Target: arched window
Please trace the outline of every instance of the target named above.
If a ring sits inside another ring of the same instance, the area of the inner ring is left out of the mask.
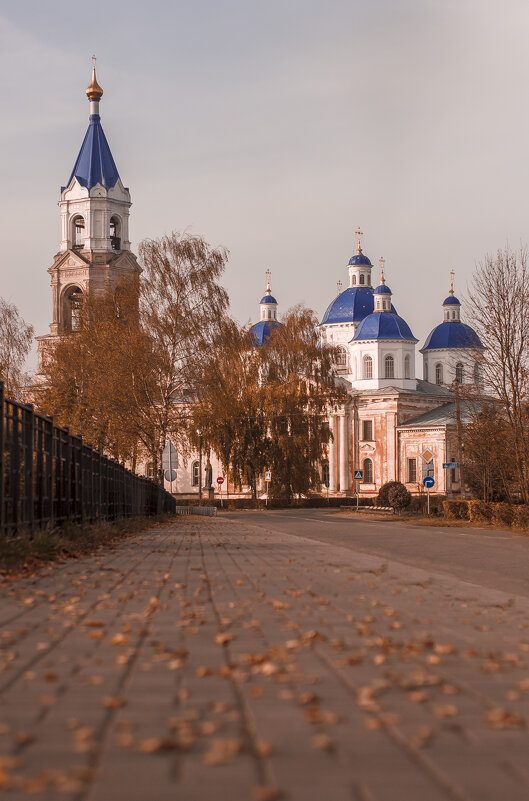
[[[386,355],[384,362],[385,374],[385,379],[394,379],[394,358],[390,355]]]
[[[199,485],[199,463],[200,462],[196,461],[192,463],[192,486],[194,487],[198,487]]]
[[[120,250],[121,246],[120,229],[119,218],[115,216],[110,218],[110,232],[111,246],[113,250]]]
[[[367,355],[363,357],[363,379],[372,379],[373,375],[373,364],[371,356]]]
[[[435,383],[440,386],[443,382],[443,368],[441,363],[437,363],[435,367]]]
[[[455,320],[456,318],[456,313],[454,310],[452,313],[452,319]]]
[[[404,375],[405,379],[409,379],[410,377],[410,356],[406,354],[404,361]]]
[[[77,216],[72,220],[73,232],[73,247],[78,249],[83,247],[83,241],[85,225],[83,216]]]
[[[359,281],[360,284],[363,285],[364,285],[365,281],[365,277],[364,274],[360,274]]]
[[[482,375],[481,366],[480,364],[477,360],[474,365],[474,383],[479,386],[482,382]]]
[[[352,284],[353,286],[356,285],[356,275],[353,275],[352,278]]]
[[[79,287],[73,286],[66,290],[63,302],[63,318],[64,328],[67,330],[74,331],[79,329],[82,298],[82,292]]]
[[[330,475],[329,470],[329,464],[328,460],[324,460],[321,467],[322,473],[322,484],[328,488],[330,483],[329,479]]]
[[[456,365],[455,372],[455,379],[458,384],[462,384],[463,382],[463,364],[459,361]]]
[[[268,309],[268,318],[269,320],[272,319],[272,314],[271,309]]]
[[[363,460],[363,468],[364,474],[363,483],[368,484],[374,484],[373,477],[373,463],[371,459],[367,458]]]
[[[347,367],[347,354],[345,348],[341,347],[337,347],[336,364],[339,367]]]
[[[424,380],[426,381],[430,380],[428,378],[428,362],[425,360],[424,359],[423,370]]]

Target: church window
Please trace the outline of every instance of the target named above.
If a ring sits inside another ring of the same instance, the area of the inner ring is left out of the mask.
[[[75,286],[69,288],[65,294],[63,308],[63,317],[64,329],[74,331],[79,329],[82,298],[82,292],[80,288]]]
[[[121,246],[120,231],[119,220],[116,216],[112,216],[110,220],[110,234],[111,246],[113,250],[120,250]]]
[[[359,281],[360,284],[363,285],[364,285],[365,281],[365,277],[364,274],[360,274]]]
[[[416,458],[407,458],[407,483],[417,483],[417,462]]]
[[[455,320],[456,318],[456,314],[454,310],[452,313],[452,319]]]
[[[410,356],[406,354],[404,361],[404,375],[405,379],[409,379],[410,377]]]
[[[84,231],[85,227],[84,220],[82,216],[76,216],[73,221],[73,248],[83,248],[83,243]]]
[[[356,275],[353,275],[352,278],[352,284],[353,286],[356,285]]]
[[[272,313],[270,309],[268,311],[268,319],[270,320],[272,317]]]
[[[478,361],[476,361],[474,365],[474,383],[477,385],[481,384],[482,380],[482,374],[481,367]]]
[[[463,365],[460,361],[456,364],[455,375],[455,379],[458,384],[462,384],[463,382]]]
[[[328,488],[330,483],[329,478],[330,478],[329,467],[329,463],[327,459],[322,462],[322,484]]]
[[[368,484],[373,484],[373,463],[371,459],[367,458],[363,460],[363,466],[364,476],[363,483]]]
[[[373,362],[371,356],[367,355],[363,357],[363,379],[372,379],[373,375]]]
[[[347,356],[345,348],[338,346],[336,356],[336,365],[339,367],[347,367]]]
[[[390,355],[386,355],[384,362],[385,368],[385,378],[390,379],[394,379],[394,358]]]
[[[424,364],[424,380],[426,381],[430,380],[428,378],[428,363],[425,359]]]
[[[440,386],[443,382],[443,368],[441,363],[437,363],[435,367],[435,383]]]
[[[362,441],[373,441],[373,420],[362,420]]]
[[[196,461],[192,463],[192,486],[194,487],[198,487],[199,485],[199,463],[200,462]]]

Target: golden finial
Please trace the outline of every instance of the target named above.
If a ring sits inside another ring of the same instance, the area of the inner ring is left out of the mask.
[[[379,261],[380,265],[381,276],[380,279],[381,284],[383,285],[385,284],[384,269],[385,260],[382,256]]]
[[[342,291],[342,281],[338,279],[337,286],[338,295],[340,295]]]
[[[454,294],[454,281],[455,271],[452,269],[450,272],[451,279],[450,284],[450,288],[449,293],[452,297]]]
[[[92,72],[92,80],[89,86],[86,90],[87,97],[91,100],[99,100],[103,94],[103,90],[97,82],[96,77],[96,59],[95,54],[92,58],[93,69]]]
[[[363,232],[361,230],[359,226],[355,232],[357,236],[357,250],[358,254],[362,254],[361,241],[361,237],[363,236]]]
[[[267,269],[266,272],[267,283],[266,286],[266,292],[269,293],[271,292],[271,273],[270,269]]]

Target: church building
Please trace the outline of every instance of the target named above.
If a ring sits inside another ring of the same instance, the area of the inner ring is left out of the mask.
[[[347,390],[347,402],[329,409],[329,426],[332,436],[321,466],[321,491],[336,496],[375,495],[386,481],[401,480],[412,493],[423,492],[423,478],[434,477],[434,492],[451,494],[461,491],[459,470],[442,468],[444,463],[458,461],[457,415],[454,400],[454,384],[480,386],[479,352],[484,348],[473,329],[461,321],[461,304],[454,294],[453,273],[448,297],[443,301],[439,324],[431,331],[420,351],[423,358],[423,378],[415,377],[417,339],[408,323],[397,313],[398,287],[395,296],[386,281],[384,259],[380,259],[380,281],[374,287],[372,262],[363,252],[361,242],[362,232],[358,229],[356,251],[347,264],[348,285],[344,290],[338,281],[338,293],[324,313],[319,326],[320,341],[335,346],[338,354],[335,366],[336,377]],[[38,337],[39,367],[45,362],[48,345],[65,333],[76,329],[80,300],[88,293],[101,293],[115,286],[121,278],[138,276],[142,271],[130,247],[129,230],[130,192],[122,182],[102,127],[99,107],[103,92],[97,81],[94,62],[91,82],[86,91],[90,109],[89,125],[70,176],[60,193],[61,237],[59,250],[50,269],[53,311],[49,334]],[[179,453],[176,476],[169,476],[165,489],[179,495],[212,494],[215,477],[224,475],[216,455],[204,449],[186,459]],[[253,347],[263,347],[280,324],[268,269],[265,293],[259,304],[259,318],[249,331]],[[362,470],[362,481],[352,480],[355,470]],[[224,484],[223,491],[236,489]],[[258,485],[264,489],[263,476]]]

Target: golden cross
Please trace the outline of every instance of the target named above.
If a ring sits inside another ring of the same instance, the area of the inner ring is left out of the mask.
[[[356,233],[358,240],[358,253],[361,253],[361,237],[363,236],[363,232],[361,231],[360,227],[358,227],[355,233]]]
[[[338,296],[339,295],[340,295],[342,291],[342,283],[340,279],[337,283]]]
[[[451,279],[450,286],[450,295],[453,295],[454,293],[454,281],[455,271],[452,269],[450,272]]]
[[[267,282],[266,291],[271,291],[271,287],[270,283],[271,277],[271,273],[270,269],[267,269],[266,272]]]
[[[95,70],[96,64],[96,57],[97,56],[93,55],[92,56],[93,69]]]
[[[382,256],[379,261],[380,265],[381,275],[381,279],[380,277],[381,284],[385,284],[384,269],[385,260]]]

